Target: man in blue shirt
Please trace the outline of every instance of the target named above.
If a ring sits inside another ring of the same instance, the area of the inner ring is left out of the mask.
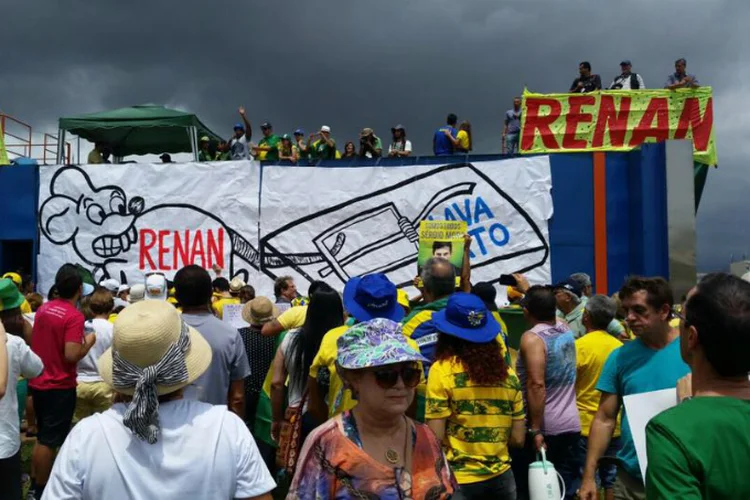
[[[698,88],[700,85],[696,75],[686,73],[686,59],[680,58],[675,63],[675,73],[669,75],[664,88],[672,90],[679,88]]]
[[[626,313],[626,321],[637,338],[612,352],[606,362],[596,388],[602,393],[598,411],[590,430],[588,451],[579,496],[582,500],[594,500],[598,498],[595,476],[599,460],[607,450],[625,396],[676,387],[677,380],[690,372],[689,368],[682,360],[680,353],[679,330],[668,325],[672,316],[673,296],[670,286],[662,277],[651,278],[631,277],[618,293]],[[621,462],[614,488],[615,498],[646,499],[645,490],[626,411],[622,410],[622,448],[617,455]]]
[[[435,156],[445,156],[454,154],[454,149],[453,142],[449,140],[445,132],[449,131],[451,136],[455,139],[457,135],[456,125],[458,120],[456,114],[450,113],[447,118],[447,125],[436,130],[433,140],[433,151]]]
[[[503,154],[513,155],[518,153],[519,136],[521,127],[521,114],[522,116],[521,105],[522,102],[520,97],[515,97],[513,103],[513,109],[507,110],[505,114],[504,127],[502,138],[502,148]]]

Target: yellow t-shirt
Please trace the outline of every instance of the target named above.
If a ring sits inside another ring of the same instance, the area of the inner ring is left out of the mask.
[[[459,143],[459,147],[464,150],[469,150],[471,145],[468,134],[465,130],[460,130],[457,134],[456,138]]]
[[[212,306],[217,315],[219,319],[223,319],[223,309],[225,305],[236,304],[240,304],[240,299],[235,297],[220,297],[219,299],[213,302]]]
[[[580,417],[582,436],[588,436],[590,428],[598,409],[601,393],[595,388],[606,361],[610,354],[624,344],[606,331],[591,331],[575,341],[577,370],[576,379],[576,387],[577,405]],[[618,422],[613,437],[620,436],[619,415]]]
[[[336,372],[335,364],[337,357],[337,340],[352,326],[344,325],[333,329],[326,333],[321,342],[320,348],[310,367],[309,376],[317,380],[319,368],[328,368],[330,375],[330,379],[328,395],[325,399],[328,407],[329,419],[355,407],[358,402],[353,398],[350,389],[344,389],[344,385],[343,381]],[[411,339],[407,338],[409,345],[419,352],[418,344]]]
[[[461,362],[454,358],[453,360],[439,360],[430,369],[427,387],[426,419],[447,419],[443,446],[446,456],[459,484],[468,484],[491,479],[510,469],[508,443],[513,422],[525,419],[521,384],[515,372],[509,367],[507,378],[497,386],[476,386],[468,377]]]
[[[100,164],[104,163],[103,157],[102,156],[100,152],[95,149],[89,153],[87,160],[87,164]]]
[[[304,324],[306,317],[308,306],[304,305],[305,306],[294,306],[288,309],[278,316],[277,321],[280,323],[284,330],[289,330],[302,327]]]

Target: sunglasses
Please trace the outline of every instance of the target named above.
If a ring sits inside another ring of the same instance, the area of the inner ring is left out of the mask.
[[[422,370],[416,365],[408,365],[398,368],[382,368],[373,371],[376,382],[381,389],[390,389],[396,385],[400,377],[406,387],[413,388],[419,384],[422,374]]]

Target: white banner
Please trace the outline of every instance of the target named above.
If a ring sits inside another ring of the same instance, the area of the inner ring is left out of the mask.
[[[525,271],[533,283],[551,281],[547,220],[552,216],[551,181],[548,156],[482,162],[402,167],[311,167],[263,166],[253,162],[228,162],[220,164],[147,164],[41,168],[39,280],[43,291],[51,286],[56,270],[65,262],[79,263],[92,270],[97,280],[107,275],[131,284],[143,280],[144,272],[161,271],[171,278],[178,269],[191,262],[209,268],[216,263],[227,270],[226,277],[240,276],[254,286],[259,295],[273,296],[273,279],[285,275],[293,275],[302,294],[312,280],[323,280],[339,290],[350,277],[382,271],[401,287],[410,286],[416,273],[417,232],[421,219],[466,220],[472,238],[472,282],[487,281],[496,282],[501,274]]]
[[[148,164],[92,165],[80,167],[40,167],[39,221],[41,230],[38,269],[41,288],[45,293],[53,283],[56,271],[65,262],[78,263],[91,270],[97,282],[104,277],[112,277],[122,282],[124,276],[129,284],[143,282],[145,272],[163,271],[170,280],[176,271],[188,264],[194,263],[209,269],[216,264],[227,270],[228,277],[239,274],[251,282],[258,279],[258,200],[260,169],[256,162],[244,161],[210,165],[194,163],[184,164]]]

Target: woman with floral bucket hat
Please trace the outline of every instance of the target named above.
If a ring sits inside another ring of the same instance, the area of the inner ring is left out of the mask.
[[[338,339],[337,370],[357,398],[358,404],[353,410],[345,412],[326,422],[310,434],[302,449],[288,499],[310,499],[315,498],[448,499],[454,494],[456,483],[436,437],[427,427],[408,418],[405,413],[415,397],[415,389],[423,374],[419,364],[427,360],[408,343],[398,323],[383,317],[354,325]]]
[[[430,370],[427,387],[426,419],[428,425],[442,441],[446,456],[460,486],[456,499],[489,499],[516,500],[516,484],[510,465],[508,445],[523,446],[525,435],[524,408],[520,381],[503,356],[503,349],[496,339],[502,328],[483,301],[476,294],[456,293],[449,298],[446,308],[434,314],[432,320],[438,332],[435,361]]]

